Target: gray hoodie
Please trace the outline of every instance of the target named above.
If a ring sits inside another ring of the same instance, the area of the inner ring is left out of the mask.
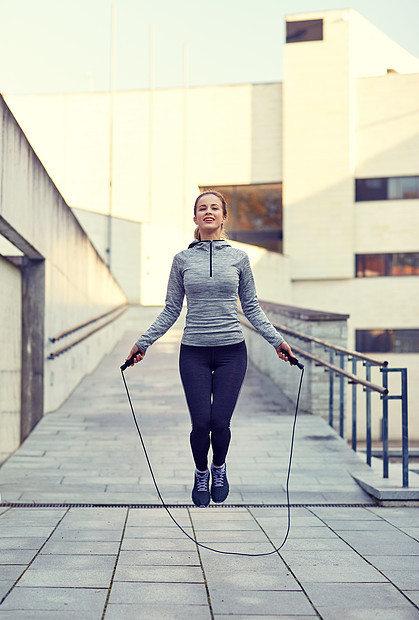
[[[187,309],[186,324],[182,339],[183,344],[195,346],[212,346],[231,345],[244,341],[244,336],[238,319],[237,298],[239,297],[244,314],[249,321],[266,340],[276,348],[284,341],[282,337],[271,324],[259,305],[249,258],[245,252],[232,246],[224,240],[195,241],[185,250],[175,255],[173,261],[168,283],[165,307],[150,327],[135,343],[144,352],[174,324],[181,312],[185,293],[187,301]]]

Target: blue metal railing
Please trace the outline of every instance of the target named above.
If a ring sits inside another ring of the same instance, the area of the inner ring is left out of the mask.
[[[379,394],[382,404],[382,444],[383,478],[388,478],[389,474],[388,419],[388,400],[401,400],[402,432],[402,481],[403,487],[408,487],[408,412],[407,389],[407,368],[388,368],[388,362],[374,359],[364,354],[335,345],[278,324],[272,323],[277,330],[292,337],[317,346],[329,355],[329,361],[320,358],[292,343],[292,348],[298,355],[316,365],[323,367],[325,371],[329,373],[329,410],[328,415],[329,425],[334,429],[335,395],[335,388],[334,379],[338,377],[339,383],[338,424],[339,435],[344,439],[345,417],[345,381],[352,385],[351,406],[351,448],[357,452],[357,386],[361,385],[365,393],[366,433],[366,462],[371,467],[372,445],[372,402],[371,397],[373,393]],[[400,373],[401,381],[400,395],[389,394],[388,381],[388,373]],[[381,374],[382,386],[372,382],[371,369],[376,366]],[[357,366],[360,361],[365,369],[365,378],[359,376]],[[351,373],[346,370],[346,362],[352,362]],[[249,328],[255,329],[242,317],[241,322]],[[335,356],[339,356],[339,364],[334,365]]]

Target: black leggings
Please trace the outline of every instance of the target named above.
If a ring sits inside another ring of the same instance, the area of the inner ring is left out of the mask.
[[[223,346],[205,347],[181,345],[179,363],[181,378],[191,418],[192,428],[190,436],[190,442],[195,463],[197,469],[203,471],[208,467],[207,456],[211,442],[213,453],[213,461],[215,465],[222,465],[226,457],[231,437],[230,422],[239,394],[247,368],[247,352],[246,345],[243,341],[237,344]]]

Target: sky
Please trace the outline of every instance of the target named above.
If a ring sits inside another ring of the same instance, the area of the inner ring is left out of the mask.
[[[187,83],[191,86],[275,82],[282,80],[282,54],[285,35],[285,15],[329,9],[355,9],[391,38],[419,58],[419,0],[147,0],[0,0],[0,92],[5,95],[83,92],[100,92],[110,89],[111,25],[114,13],[115,90],[131,90],[148,88],[150,83],[150,32],[154,41],[153,83],[156,88],[171,88],[184,84],[184,67],[187,66]]]

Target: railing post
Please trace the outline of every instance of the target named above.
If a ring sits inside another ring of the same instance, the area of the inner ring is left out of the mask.
[[[344,438],[344,378],[341,374],[340,378],[340,382],[339,391],[340,395],[339,412],[339,431],[340,437]],[[344,354],[340,354],[340,368],[344,371],[345,363],[345,359]]]
[[[352,449],[357,452],[357,390],[356,392],[357,384],[353,382],[352,387],[352,434],[351,432]],[[357,368],[357,359],[353,357],[352,360],[352,373],[356,376]]]
[[[402,467],[403,487],[409,487],[408,459],[408,400],[407,369],[402,367],[401,372],[401,389],[402,411]]]
[[[382,428],[383,463],[383,478],[388,478],[389,474],[388,463],[388,399],[387,395],[382,395],[383,405]],[[388,389],[388,372],[386,367],[381,368],[382,376],[382,384],[384,388]]]
[[[366,456],[367,464],[371,466],[371,392],[367,387],[366,392]],[[365,362],[366,370],[366,377],[367,381],[371,381],[371,366],[369,362]]]
[[[329,371],[329,426],[334,427],[333,418],[333,410],[334,390],[334,380],[333,371]],[[331,349],[329,352],[329,360],[330,364],[333,364],[334,358],[334,354]]]

